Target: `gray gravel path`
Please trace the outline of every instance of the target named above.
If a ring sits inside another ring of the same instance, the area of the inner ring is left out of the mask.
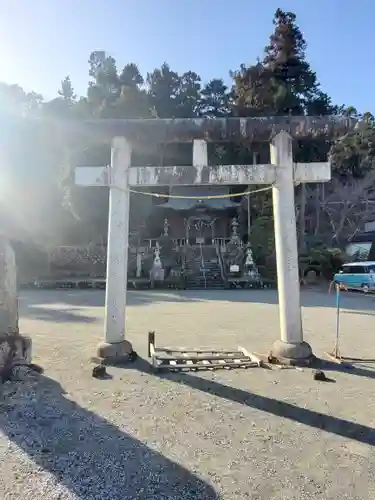
[[[100,381],[91,378],[91,365],[87,362],[101,336],[104,296],[102,292],[36,291],[21,295],[22,330],[34,338],[35,361],[45,368],[44,376],[19,374],[20,381],[2,385],[0,407],[0,498],[5,500],[178,499],[330,500],[375,498],[374,464],[375,418],[374,377],[375,360],[374,331],[375,297],[347,295],[343,300],[342,329],[342,348],[345,354],[368,359],[349,372],[331,369],[327,373],[336,383],[314,383],[309,369],[273,371],[257,369],[157,376],[147,371],[147,363],[141,360],[125,369],[109,368],[111,379]],[[271,291],[219,291],[172,293],[134,292],[129,294],[128,331],[135,348],[143,358],[146,354],[147,330],[156,329],[158,343],[176,345],[243,345],[250,350],[265,351],[278,336],[276,294]],[[325,293],[305,292],[303,314],[306,336],[319,356],[333,345],[335,315],[334,298]]]

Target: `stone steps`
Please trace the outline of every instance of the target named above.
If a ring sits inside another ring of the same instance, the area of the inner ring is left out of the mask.
[[[207,283],[203,281],[202,282],[198,281],[193,281],[195,282],[188,282],[186,286],[187,289],[194,289],[198,290],[205,289],[220,289],[220,290],[224,289],[224,285],[221,283],[207,282]]]
[[[185,269],[192,274],[188,275],[186,286],[189,289],[224,289],[224,284],[221,275],[219,264],[216,262],[209,261],[204,263],[204,272],[198,263],[195,266],[189,265]]]

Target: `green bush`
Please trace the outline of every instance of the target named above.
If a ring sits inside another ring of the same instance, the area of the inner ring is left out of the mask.
[[[338,272],[346,260],[346,255],[341,249],[337,248],[317,247],[318,248],[313,248],[306,254],[302,254],[299,259],[300,273],[304,277],[309,270],[316,270],[317,274],[329,280],[332,280],[334,274]]]

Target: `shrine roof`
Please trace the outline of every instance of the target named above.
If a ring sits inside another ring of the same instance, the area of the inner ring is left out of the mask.
[[[204,207],[211,210],[220,211],[231,208],[235,208],[239,206],[239,203],[234,202],[229,198],[198,199],[186,198],[169,198],[167,203],[159,205],[160,208],[172,209],[178,211],[187,211],[195,208]],[[206,196],[217,196],[229,194],[229,187],[216,186],[175,186],[171,188],[170,194],[177,196],[202,196],[202,198]]]
[[[64,134],[80,134],[109,139],[115,136],[124,136],[134,145],[146,144],[177,143],[191,142],[195,139],[203,139],[209,142],[228,142],[240,139],[257,142],[265,142],[270,140],[279,132],[283,130],[289,132],[293,138],[321,137],[330,138],[341,136],[353,128],[357,122],[354,118],[339,116],[273,116],[271,117],[231,118],[221,118],[211,119],[203,118],[181,119],[108,119],[86,120],[70,120],[55,122],[47,122],[51,125],[57,125]]]

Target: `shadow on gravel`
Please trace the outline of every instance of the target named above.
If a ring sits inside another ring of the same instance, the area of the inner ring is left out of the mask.
[[[222,302],[263,304],[278,305],[278,296],[276,290],[254,290],[250,289],[242,290],[186,290],[182,291],[170,290],[130,290],[127,294],[127,302],[129,306],[146,306],[161,303],[183,303],[224,301]],[[21,310],[27,314],[27,308],[61,303],[72,307],[96,307],[103,308],[105,301],[105,292],[101,290],[79,290],[64,289],[60,290],[24,290],[19,293]],[[375,295],[367,295],[349,292],[341,295],[341,309],[354,314],[375,314]],[[317,289],[318,290],[301,290],[301,305],[305,308],[315,307],[336,308],[335,294]]]
[[[185,385],[193,389],[197,390],[265,412],[273,415],[291,420],[315,428],[369,445],[375,446],[375,429],[367,426],[322,413],[316,412],[312,410],[299,407],[293,404],[249,392],[222,384],[212,380],[208,380],[186,372],[168,372],[152,372],[156,377],[165,378],[179,384]],[[150,373],[150,364],[145,360],[140,358],[133,365],[127,365],[140,371]]]
[[[375,379],[375,371],[373,367],[369,368],[352,364],[353,363],[370,363],[375,360],[356,358],[357,359],[343,358],[343,364],[339,364],[334,362],[323,359],[317,359],[314,367],[326,371],[343,373],[347,374],[371,379]]]
[[[371,316],[375,316],[375,311],[368,310],[364,311],[358,311],[360,310],[354,311],[347,310],[346,312],[344,309],[343,313],[346,314],[353,314],[360,315]]]
[[[15,390],[13,396],[0,403],[0,429],[38,465],[54,476],[57,482],[64,486],[82,500],[104,499],[117,500],[156,499],[174,500],[195,499],[216,500],[220,499],[211,486],[181,466],[158,453],[98,415],[87,410],[64,397],[64,391],[58,383],[41,375],[37,381],[36,395],[27,395],[26,385],[21,382],[13,382]],[[17,396],[17,384],[22,384],[21,389],[21,397]],[[56,492],[56,498],[61,496]]]
[[[94,317],[89,317],[86,315],[80,314],[79,310],[72,308],[60,308],[62,309],[40,306],[34,305],[30,305],[30,306],[22,308],[22,316],[26,318],[30,318],[35,320],[39,320],[52,322],[63,323],[93,323],[98,320]]]

